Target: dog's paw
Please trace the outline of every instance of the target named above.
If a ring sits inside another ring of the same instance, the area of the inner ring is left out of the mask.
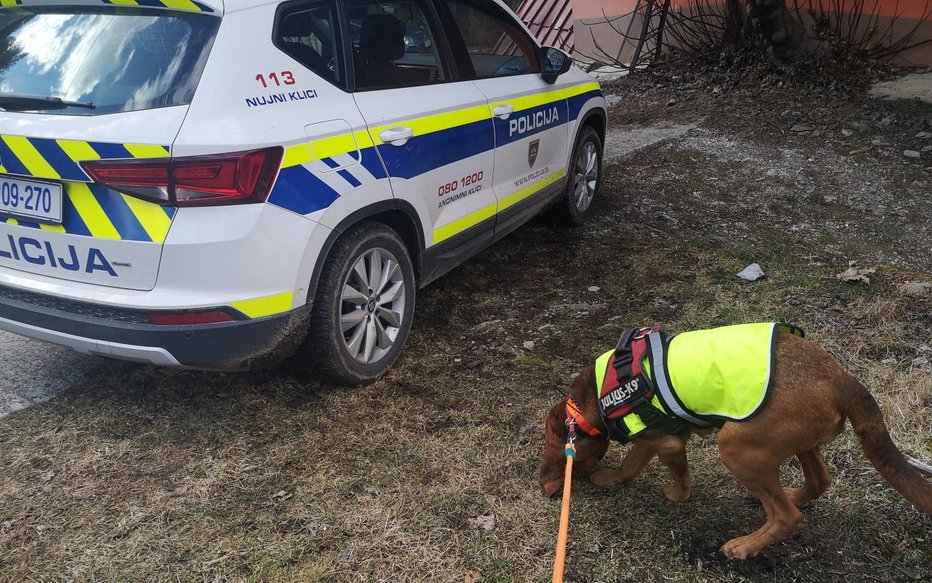
[[[599,468],[590,475],[590,481],[598,486],[604,487],[617,485],[622,482],[620,469]]]
[[[752,543],[752,539],[753,535],[745,535],[747,536],[738,537],[727,542],[721,547],[720,551],[729,559],[744,560],[751,556],[756,556],[761,549]]]
[[[684,502],[690,497],[693,481],[693,476],[689,475],[686,480],[684,485],[677,482],[668,483],[662,490],[665,497],[672,502]]]

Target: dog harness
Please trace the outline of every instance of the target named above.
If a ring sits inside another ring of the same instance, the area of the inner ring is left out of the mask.
[[[612,438],[626,444],[647,429],[659,430],[672,435],[682,435],[694,427],[719,427],[726,421],[744,421],[757,413],[769,394],[773,380],[772,374],[777,334],[783,331],[803,336],[801,328],[786,323],[758,323],[730,326],[684,333],[668,337],[659,325],[649,328],[631,328],[622,333],[617,346],[599,357],[595,366],[596,389],[600,414]]]

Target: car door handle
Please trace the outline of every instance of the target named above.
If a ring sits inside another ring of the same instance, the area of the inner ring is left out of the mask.
[[[384,143],[387,143],[396,146],[403,146],[408,140],[414,136],[413,128],[402,126],[382,130],[378,135],[379,139]]]
[[[515,111],[514,107],[509,104],[502,104],[494,107],[492,110],[493,115],[503,120],[508,118]]]

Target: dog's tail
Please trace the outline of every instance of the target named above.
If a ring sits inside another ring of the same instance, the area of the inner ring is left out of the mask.
[[[908,500],[922,512],[932,515],[932,484],[910,465],[905,457],[897,448],[890,437],[879,407],[874,399],[864,386],[850,374],[848,380],[839,386],[841,401],[839,409],[850,421],[854,431],[860,440],[863,451],[872,464],[887,481]]]

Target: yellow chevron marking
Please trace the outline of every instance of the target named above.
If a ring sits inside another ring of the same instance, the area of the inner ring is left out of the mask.
[[[69,183],[68,188],[68,195],[88,229],[93,237],[119,240],[122,237],[110,221],[88,187],[86,183]]]
[[[402,125],[411,128],[416,136],[423,135],[491,118],[491,111],[487,105],[482,105],[420,118],[405,120],[372,129],[371,138],[375,145],[382,145],[382,142],[377,135],[383,130]]]
[[[433,233],[434,243],[438,243],[453,236],[462,232],[495,215],[496,211],[496,204],[494,203],[459,219],[453,221],[442,227],[435,229]]]
[[[163,146],[157,145],[124,144],[125,149],[135,158],[155,158],[166,157],[170,154]]]
[[[48,224],[40,223],[39,226],[41,230],[59,233],[66,233],[64,226],[59,224]]]
[[[317,160],[358,151],[356,143],[352,134],[349,133],[314,141],[310,145],[311,153]]]
[[[290,146],[286,148],[281,166],[283,168],[291,167],[303,164],[311,161],[312,157],[308,143],[302,143],[296,145]]]
[[[291,309],[293,298],[293,292],[289,291],[269,296],[233,302],[230,305],[251,318],[257,318],[287,311]]]
[[[160,243],[164,242],[171,224],[171,220],[162,209],[159,205],[136,198],[125,194],[121,194],[124,201],[139,221],[151,239],[156,243]]]
[[[0,6],[16,6],[16,0],[0,0]]]
[[[169,8],[180,10],[191,11],[202,11],[194,3],[189,0],[160,0],[162,4]]]
[[[54,169],[25,137],[13,136],[2,136],[3,140],[27,169],[33,177],[44,178],[59,179],[60,175]]]
[[[551,175],[511,194],[506,197],[499,202],[499,212],[510,207],[519,202],[538,192],[542,189],[554,183],[563,178],[566,174],[566,170],[560,170],[555,172]]]
[[[4,221],[8,224],[14,225],[18,225],[19,223],[17,219],[12,218],[8,218]]]
[[[134,0],[111,0],[111,4],[117,5],[138,6],[138,3]]]
[[[67,140],[57,140],[57,143],[68,156],[75,162],[90,160],[96,160],[100,159],[100,155],[91,147],[89,143],[85,141]]]

